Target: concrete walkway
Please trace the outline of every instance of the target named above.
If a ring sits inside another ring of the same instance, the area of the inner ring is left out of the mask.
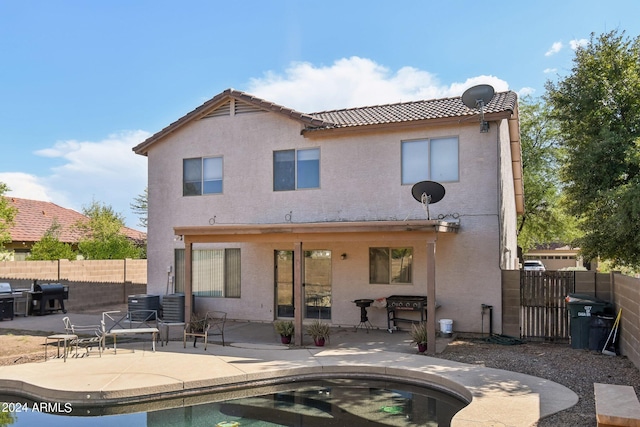
[[[212,389],[223,392],[243,384],[254,389],[256,384],[275,384],[279,382],[318,377],[365,376],[375,379],[391,379],[422,383],[450,391],[471,403],[456,414],[452,426],[530,426],[543,417],[575,405],[579,397],[569,389],[548,380],[512,372],[480,367],[418,354],[406,332],[389,333],[385,330],[357,331],[351,328],[334,329],[329,343],[324,347],[316,347],[309,341],[303,348],[291,348],[281,344],[270,323],[228,322],[225,328],[225,346],[214,336],[205,351],[201,340],[195,349],[192,342],[183,348],[180,329],[172,330],[172,339],[167,346],[157,346],[156,352],[152,352],[150,338],[128,343],[118,343],[118,353],[108,350],[100,357],[94,349],[88,357],[49,360],[45,362],[0,367],[0,390],[39,401],[70,403],[76,407],[117,403],[138,404],[162,397],[170,400],[161,402],[164,409],[173,397],[177,406],[185,405],[200,392]],[[49,332],[63,332],[62,313],[0,322],[0,334],[4,328]],[[68,314],[75,324],[97,324],[100,319],[100,313]],[[446,346],[447,340],[439,337],[437,347],[441,352]],[[144,410],[154,407],[152,401]]]

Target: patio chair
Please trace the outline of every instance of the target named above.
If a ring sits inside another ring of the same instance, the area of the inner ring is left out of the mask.
[[[203,338],[204,344],[204,350],[206,351],[209,335],[221,335],[223,347],[225,345],[224,340],[224,325],[226,321],[227,312],[215,311],[211,311],[202,316],[194,314],[190,322],[186,324],[183,336],[183,345],[185,349],[187,338],[193,337],[194,341],[194,347],[196,347],[197,338]]]
[[[102,329],[100,325],[77,325],[73,324],[68,316],[63,317],[63,323],[67,334],[72,334],[78,336],[77,342],[72,342],[71,345],[77,345],[79,347],[84,348],[86,352],[85,355],[89,356],[89,351],[95,346],[97,346],[101,358],[102,351],[104,344],[104,336],[102,333]]]
[[[224,328],[226,320],[227,314],[226,312],[218,311],[210,311],[205,315],[209,322],[209,331],[208,335],[221,335],[222,345],[225,346],[224,335]]]

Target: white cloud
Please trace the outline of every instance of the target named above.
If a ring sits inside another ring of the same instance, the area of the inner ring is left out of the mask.
[[[561,50],[563,46],[562,42],[555,42],[551,47],[545,54],[545,56],[551,56],[557,53]]]
[[[8,196],[44,201],[51,201],[51,189],[47,188],[45,183],[39,177],[29,174],[21,172],[6,172],[4,173],[0,173],[0,182],[6,183],[10,190],[5,194]]]
[[[524,87],[517,91],[518,96],[521,98],[527,96],[533,95],[535,93],[535,89],[530,87]]]
[[[546,74],[548,74],[557,72],[557,68],[547,68],[542,71]]]
[[[573,50],[575,50],[580,47],[584,47],[588,45],[589,41],[590,40],[584,39],[574,39],[569,42],[570,48]]]
[[[56,142],[52,147],[37,151],[36,155],[63,160],[62,166],[50,168],[49,174],[38,176],[22,173],[0,173],[0,181],[6,183],[11,190],[6,194],[22,198],[49,201],[64,207],[80,211],[94,200],[109,205],[117,212],[126,217],[128,226],[136,228],[137,218],[131,213],[130,204],[134,198],[142,193],[147,184],[147,159],[132,152],[132,148],[151,135],[147,131],[129,131],[111,135],[98,142],[69,140]]]
[[[339,59],[329,66],[315,66],[309,63],[294,63],[281,75],[270,71],[261,78],[252,79],[249,84],[248,92],[264,99],[307,113],[329,110],[417,100],[459,96],[468,88],[477,84],[490,84],[498,91],[508,90],[508,83],[494,76],[479,76],[470,78],[463,82],[456,82],[449,85],[444,84],[432,73],[411,67],[403,67],[395,72],[369,59],[357,57]]]

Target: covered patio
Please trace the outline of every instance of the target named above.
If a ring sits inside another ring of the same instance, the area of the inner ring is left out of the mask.
[[[304,294],[303,290],[304,248],[306,244],[322,242],[374,242],[386,239],[395,239],[414,244],[423,244],[426,248],[426,283],[422,291],[427,298],[427,313],[435,313],[436,303],[436,244],[439,233],[458,233],[459,223],[440,220],[411,220],[409,221],[377,221],[264,224],[251,225],[243,224],[218,224],[203,226],[174,226],[174,233],[182,238],[185,247],[184,262],[184,291],[187,296],[193,294],[192,277],[192,261],[193,245],[199,243],[261,243],[270,242],[290,245],[294,255],[294,281],[293,285],[294,303],[294,322],[295,328],[294,345],[303,345],[303,318]],[[427,324],[429,332],[427,353],[435,354],[436,330],[435,315],[427,316]],[[185,321],[189,322],[193,310],[191,298],[185,298]]]

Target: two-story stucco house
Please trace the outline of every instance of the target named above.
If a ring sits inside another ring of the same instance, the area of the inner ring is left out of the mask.
[[[455,331],[481,332],[482,303],[494,306],[495,325],[501,325],[501,269],[517,269],[516,215],[523,211],[517,96],[512,92],[496,93],[483,112],[489,131],[481,133],[478,111],[466,107],[459,97],[312,113],[302,113],[229,88],[135,147],[136,154],[148,156],[149,176],[148,293],[161,295],[173,289],[195,294],[195,309],[186,297],[186,311],[225,310],[229,318],[263,322],[281,318],[295,318],[300,341],[304,319],[322,319],[334,325],[355,326],[362,320],[354,299],[378,299],[394,295],[427,296],[428,320],[434,331],[439,318],[452,319]],[[446,191],[445,198],[427,209],[412,196],[412,185],[422,181],[438,181]],[[387,310],[374,303],[367,311],[373,327],[388,328]]]

